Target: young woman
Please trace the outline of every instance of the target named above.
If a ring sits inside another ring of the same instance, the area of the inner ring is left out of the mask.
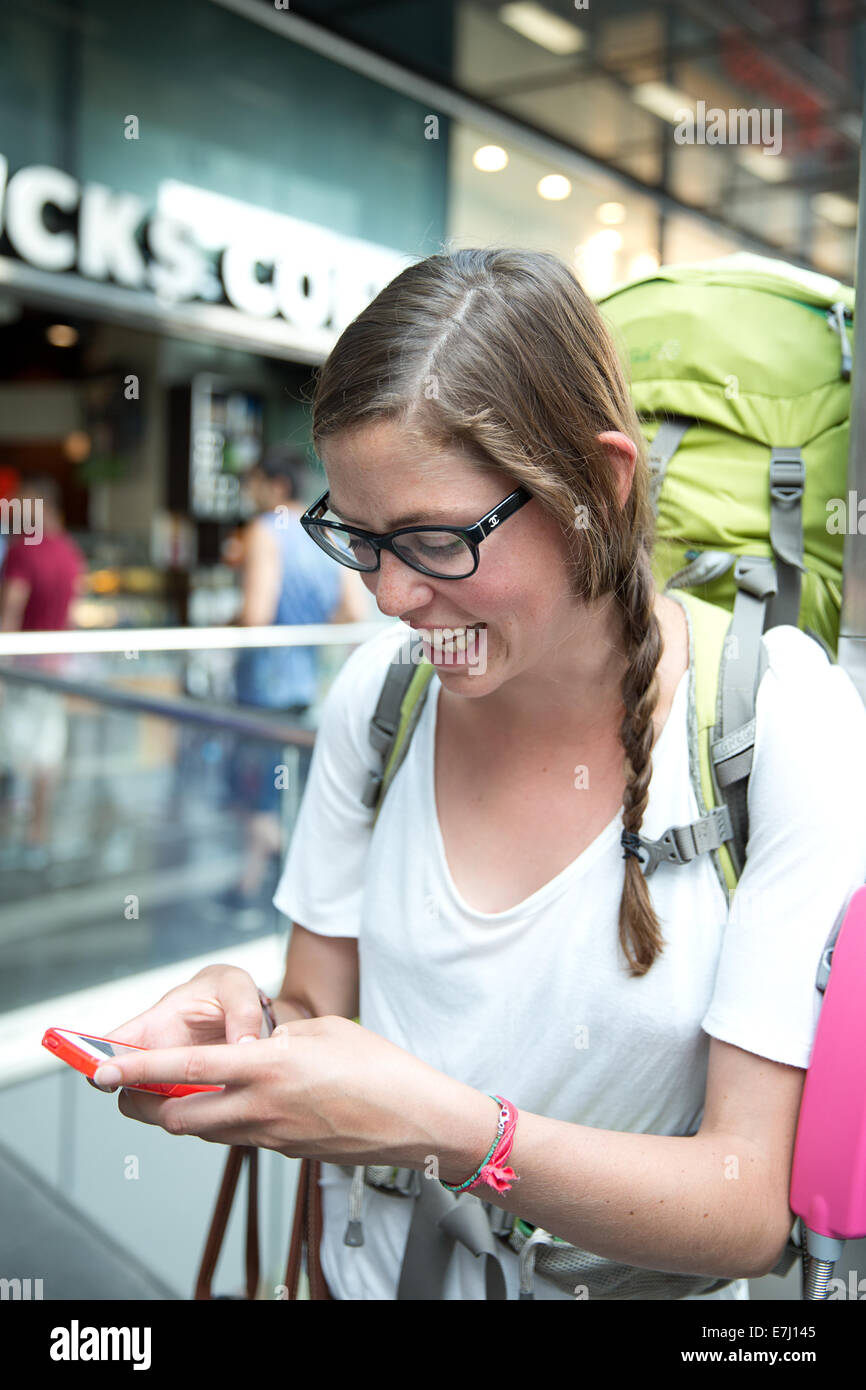
[[[730,910],[709,854],[682,866],[661,865],[648,881],[622,834],[658,835],[697,816],[688,762],[689,621],[683,605],[656,592],[649,563],[653,529],[644,446],[620,365],[600,315],[565,265],[548,253],[489,248],[434,255],[400,273],[344,332],[318,378],[312,427],[329,490],[309,515],[335,528],[321,538],[338,561],[358,567],[381,612],[429,632],[424,651],[435,668],[421,718],[374,827],[360,797],[375,761],[367,734],[387,667],[406,630],[398,623],[352,653],[328,693],[298,824],[275,902],[294,922],[273,1039],[258,1041],[262,1015],[255,985],[243,971],[214,965],[113,1035],[162,1050],[121,1062],[120,1078],[225,1082],[224,1094],[168,1100],[127,1092],[119,1102],[124,1115],[222,1143],[248,1143],[323,1160],[323,1272],[336,1299],[395,1299],[414,1202],[366,1188],[362,1247],[343,1244],[353,1165],[398,1165],[465,1191],[618,1265],[673,1275],[658,1297],[748,1297],[747,1280],[773,1269],[793,1225],[787,1192],[798,1109],[817,1016],[814,974],[827,934],[846,896],[866,878],[866,842],[856,798],[866,776],[866,713],[850,679],[798,628],[776,627],[765,636],[770,663],[758,693],[747,862]],[[483,1263],[458,1244],[446,1274],[444,1299],[484,1298]],[[470,527],[485,517],[484,539],[470,544],[436,526]],[[508,1297],[517,1297],[517,1256],[502,1248]],[[536,1297],[574,1297],[542,1277]],[[513,1144],[489,1157],[501,1121]],[[338,531],[341,522],[373,533],[370,541]]]

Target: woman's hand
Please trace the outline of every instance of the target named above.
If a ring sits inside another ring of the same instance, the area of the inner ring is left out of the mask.
[[[226,1085],[224,1092],[165,1098],[143,1092],[123,1091],[119,1098],[120,1113],[179,1135],[195,1135],[209,1142],[267,1147],[290,1157],[310,1157],[338,1165],[381,1164],[430,1169],[446,1181],[462,1181],[490,1147],[499,1111],[495,1100],[438,1071],[378,1035],[342,1017],[328,1016],[281,1024],[269,1039],[228,1046],[199,1046],[125,1055],[99,1068],[100,1081],[121,1086],[144,1082]]]
[[[238,1042],[245,1036],[258,1040],[262,1027],[262,1009],[256,984],[245,970],[230,965],[217,964],[204,968],[189,981],[173,988],[151,1008],[109,1032],[106,1036],[114,1041],[155,1049]]]

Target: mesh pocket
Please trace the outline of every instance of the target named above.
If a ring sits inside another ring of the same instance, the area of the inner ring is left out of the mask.
[[[617,1263],[559,1240],[552,1244],[535,1245],[535,1275],[549,1280],[563,1290],[572,1294],[585,1288],[587,1298],[597,1301],[625,1301],[643,1299],[669,1300],[718,1291],[735,1281],[711,1276],[670,1273]],[[516,1224],[506,1238],[510,1248],[519,1255],[529,1238]]]

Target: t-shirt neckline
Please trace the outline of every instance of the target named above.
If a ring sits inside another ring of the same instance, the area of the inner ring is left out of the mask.
[[[503,922],[535,912],[574,881],[583,877],[621,834],[622,803],[612,819],[584,849],[557,874],[526,898],[509,908],[498,912],[485,912],[468,904],[454,882],[447,859],[439,820],[435,791],[435,755],[439,697],[442,686],[435,672],[431,678],[435,688],[431,691],[433,708],[426,722],[427,743],[425,752],[426,800],[439,870],[456,905],[465,916],[484,922]],[[690,664],[680,677],[661,733],[653,749],[653,765],[664,751],[669,729],[675,718],[679,722],[683,691],[687,690],[691,668]]]

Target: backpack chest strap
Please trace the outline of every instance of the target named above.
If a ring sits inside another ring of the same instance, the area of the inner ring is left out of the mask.
[[[654,840],[627,832],[623,833],[623,843],[637,851],[646,878],[651,876],[660,863],[686,864],[701,854],[720,848],[724,843],[732,838],[733,830],[730,814],[726,805],[722,805],[690,824],[670,827],[662,836]]]

